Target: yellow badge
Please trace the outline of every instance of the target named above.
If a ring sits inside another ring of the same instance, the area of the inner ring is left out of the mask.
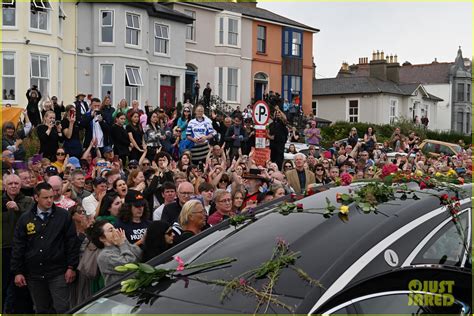
[[[27,232],[28,235],[33,234],[35,234],[36,233],[35,228],[35,224],[30,222],[30,224],[29,222],[26,226]]]

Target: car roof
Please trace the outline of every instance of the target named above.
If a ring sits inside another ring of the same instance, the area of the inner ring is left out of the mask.
[[[422,142],[422,144],[426,142],[428,142],[438,144],[450,146],[459,146],[458,144],[452,143],[436,140],[428,139],[424,139]]]
[[[319,214],[314,214],[306,212],[283,215],[278,212],[271,212],[282,200],[265,207],[270,210],[257,214],[257,219],[235,228],[226,223],[222,223],[212,228],[213,232],[202,238],[194,237],[197,241],[177,253],[187,263],[201,263],[233,256],[238,260],[227,267],[199,274],[200,277],[210,280],[221,279],[230,279],[257,267],[271,257],[276,238],[282,238],[290,244],[289,248],[302,253],[296,264],[313,278],[321,281],[322,285],[327,288],[336,280],[358,259],[388,235],[430,211],[439,208],[439,201],[437,197],[420,194],[420,200],[411,199],[378,205],[379,214],[366,214],[351,208],[348,222],[343,221],[336,215],[328,219]],[[185,279],[161,282],[145,294],[157,299],[151,304],[141,304],[138,313],[190,313],[197,311],[201,313],[255,313],[256,298],[236,292],[223,303],[220,299],[222,287],[201,282],[190,277]],[[309,295],[317,296],[325,292],[320,288],[313,288],[297,277],[292,269],[284,269],[274,289],[284,303],[296,307]],[[343,187],[337,187],[300,200],[306,210],[313,208],[324,208],[326,204],[326,197],[336,206],[335,193],[348,193],[355,189],[358,185]],[[129,297],[117,292],[117,287],[108,290],[108,298],[101,298],[115,303],[135,306],[141,297]],[[269,312],[280,313],[289,313],[284,308],[272,305]],[[169,251],[154,260],[160,262],[171,255]],[[173,262],[169,262],[163,266],[170,269],[177,264]],[[261,287],[263,283],[257,283],[256,287]],[[353,282],[361,282],[357,278]],[[105,311],[94,311],[101,313]]]

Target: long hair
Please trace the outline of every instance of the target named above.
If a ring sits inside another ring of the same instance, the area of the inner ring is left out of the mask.
[[[111,193],[107,193],[102,200],[99,209],[99,216],[109,216],[111,215],[109,210],[116,198],[119,197],[118,193],[116,192],[109,192]]]
[[[105,247],[104,243],[99,239],[104,236],[104,233],[103,226],[109,222],[105,220],[98,220],[100,221],[95,221],[90,227],[86,229],[86,233],[87,237],[98,249],[102,249]]]
[[[165,251],[170,247],[165,240],[165,233],[171,226],[170,224],[164,221],[153,221],[147,229],[145,237],[143,253],[142,258],[142,262],[146,262]]]
[[[125,223],[131,222],[131,221],[133,217],[132,209],[132,205],[127,203],[123,204],[119,212],[119,220]],[[145,203],[143,214],[141,218],[141,221],[145,220],[149,218],[148,213],[149,215],[148,208],[148,204],[146,200]]]

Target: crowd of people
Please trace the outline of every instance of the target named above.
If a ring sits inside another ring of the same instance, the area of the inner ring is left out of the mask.
[[[179,113],[176,108],[167,113],[161,108],[142,107],[134,100],[130,107],[124,99],[114,108],[109,97],[87,101],[84,94],[79,94],[73,104],[65,106],[55,98],[44,102],[42,110],[38,106],[38,92],[32,87],[27,109],[20,122],[7,122],[3,125],[2,154],[3,165],[2,236],[3,311],[7,313],[64,313],[71,307],[82,302],[102,288],[113,283],[122,276],[113,267],[131,262],[145,262],[174,246],[229,217],[250,212],[258,205],[291,194],[307,194],[318,186],[329,184],[342,185],[356,179],[378,178],[386,169],[434,175],[438,173],[470,178],[472,172],[471,149],[464,150],[456,156],[427,157],[418,148],[421,139],[411,132],[405,137],[396,127],[391,139],[381,145],[377,141],[375,132],[371,127],[362,135],[352,127],[345,142],[334,142],[332,147],[324,151],[319,150],[321,134],[315,121],[309,121],[302,134],[288,122],[286,106],[275,105],[267,133],[271,157],[263,166],[255,162],[255,131],[248,107],[242,113],[238,109],[228,116],[212,111],[209,117],[204,114],[205,106],[186,102]],[[34,133],[39,137],[39,151],[28,158],[22,141]],[[289,141],[309,144],[309,153],[299,153],[294,145],[285,150],[285,145]],[[294,154],[294,159],[284,160],[285,151]],[[391,159],[388,152],[396,153]]]

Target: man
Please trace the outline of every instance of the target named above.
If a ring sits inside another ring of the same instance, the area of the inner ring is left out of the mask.
[[[178,200],[167,205],[163,209],[161,220],[172,224],[177,221],[183,205],[190,200],[192,195],[194,195],[194,188],[191,183],[186,181],[180,184],[177,191]]]
[[[86,101],[84,101],[84,99],[86,96],[85,94],[81,93],[79,93],[76,97],[75,96],[76,100],[74,103],[76,110],[76,121],[80,124],[82,117],[89,111],[89,107]]]
[[[238,116],[242,117],[242,113],[240,109],[240,106],[237,106],[235,110],[231,113],[231,118],[234,118]]]
[[[288,178],[288,183],[293,189],[296,194],[301,194],[305,192],[308,188],[308,186],[315,183],[315,177],[314,173],[305,168],[306,158],[304,154],[298,153],[295,156],[295,168],[286,172],[287,180]]]
[[[27,286],[32,296],[37,314],[64,314],[70,309],[70,284],[74,281],[76,274],[75,270],[79,260],[79,245],[74,224],[70,215],[66,210],[56,207],[53,202],[54,193],[51,186],[44,182],[36,185],[34,196],[36,203],[31,209],[20,216],[16,227],[13,242],[11,269],[15,276],[15,285],[19,287]]]
[[[198,80],[196,78],[194,85],[193,84],[194,98],[194,104],[196,104],[197,105],[199,100],[200,86],[200,84]]]
[[[34,193],[33,194],[34,189],[33,178],[32,174],[29,170],[25,169],[22,169],[17,171],[19,177],[21,181],[21,191],[24,195],[32,197]]]
[[[286,127],[286,119],[281,111],[277,110],[275,112],[274,121],[270,125],[268,135],[269,140],[270,138],[271,161],[276,163],[279,169],[282,170],[282,168],[284,157],[284,152],[285,144],[288,139],[288,130]]]
[[[192,103],[191,104],[190,99],[186,99],[186,101],[183,105],[183,109],[188,108],[190,109],[192,115],[193,111],[193,107],[194,107]]]
[[[103,156],[104,159],[109,162],[112,163],[114,162],[114,152],[112,146],[108,145],[104,147],[102,152]]]
[[[50,177],[59,175],[58,169],[56,167],[52,166],[48,166],[44,169],[43,178],[44,182],[48,182],[48,181]]]
[[[232,125],[232,121],[231,117],[227,116],[224,119],[224,124],[221,124],[220,126],[220,130],[218,131],[221,137],[220,136],[220,140],[218,144],[218,146],[219,144],[222,148],[225,143],[225,148],[229,148],[233,146],[232,145],[231,142],[227,141],[225,141],[225,136],[227,132],[227,131]]]
[[[8,150],[4,150],[3,152],[2,150],[2,175],[7,174],[11,174],[15,173],[14,167],[15,157],[14,159],[14,154],[12,151]]]
[[[56,96],[53,96],[51,99],[53,106],[53,110],[55,113],[55,117],[56,121],[61,121],[63,116],[63,114],[61,113],[65,112],[65,107],[63,102],[62,100],[60,105],[58,102],[58,100]]]
[[[215,188],[211,183],[205,182],[201,182],[203,183],[199,184],[198,191],[199,195],[202,197],[203,203],[204,208],[208,216],[210,213],[211,204],[213,200]]]
[[[77,169],[72,172],[70,177],[71,181],[72,187],[73,192],[76,197],[76,201],[79,205],[80,204],[82,203],[83,199],[91,195],[91,192],[88,191],[84,189],[85,185],[85,178],[84,173],[81,169]]]
[[[158,207],[153,213],[153,221],[156,221],[161,220],[163,212],[165,206],[174,202],[175,202],[176,198],[176,188],[173,182],[165,182],[161,188],[162,191],[161,194],[164,200],[163,204]]]
[[[93,180],[93,193],[87,197],[83,199],[82,204],[87,216],[91,217],[95,217],[97,214],[99,205],[106,193],[107,189],[107,180],[102,177],[98,177]]]
[[[103,117],[103,115],[100,110],[101,102],[99,98],[93,98],[91,101],[90,109],[82,118],[80,124],[81,128],[85,128],[85,136],[84,141],[83,148],[88,148],[90,143],[94,138],[97,142],[97,146],[102,152],[105,146],[109,145],[110,135],[109,136],[110,127]]]
[[[237,115],[234,119],[234,124],[228,128],[225,137],[225,141],[231,146],[229,156],[230,161],[232,161],[234,157],[237,158],[239,157],[239,150],[242,146],[242,143],[247,141],[248,139],[245,129],[242,124],[242,117]]]
[[[15,226],[22,213],[30,210],[34,204],[33,198],[24,195],[20,190],[21,186],[21,178],[14,174],[6,174],[3,179],[3,183],[5,191],[2,197],[2,304],[3,302],[2,310],[6,313],[17,313],[21,311],[17,309],[17,304],[24,295],[24,291],[16,291],[13,281],[14,277],[10,270],[13,239]],[[25,304],[22,301],[20,305]],[[7,292],[10,294],[7,297]]]
[[[321,138],[320,129],[316,128],[317,124],[314,120],[310,122],[310,128],[305,129],[304,132],[306,139],[308,145],[314,145],[319,146],[319,145]]]
[[[329,172],[329,177],[331,181],[332,182],[336,182],[339,177],[340,172],[338,167],[332,167]]]
[[[206,88],[203,90],[204,106],[207,112],[208,111],[209,111],[211,95],[212,90],[209,81],[206,85]]]
[[[58,176],[51,176],[48,180],[48,182],[51,186],[53,190],[54,196],[53,195],[54,203],[55,205],[60,208],[67,210],[76,204],[76,202],[69,198],[64,196],[62,193],[63,183],[62,179]]]
[[[268,180],[259,174],[262,172],[258,169],[250,169],[249,173],[244,173],[242,176],[247,193],[242,206],[243,208],[247,206],[256,206],[261,186]]]

